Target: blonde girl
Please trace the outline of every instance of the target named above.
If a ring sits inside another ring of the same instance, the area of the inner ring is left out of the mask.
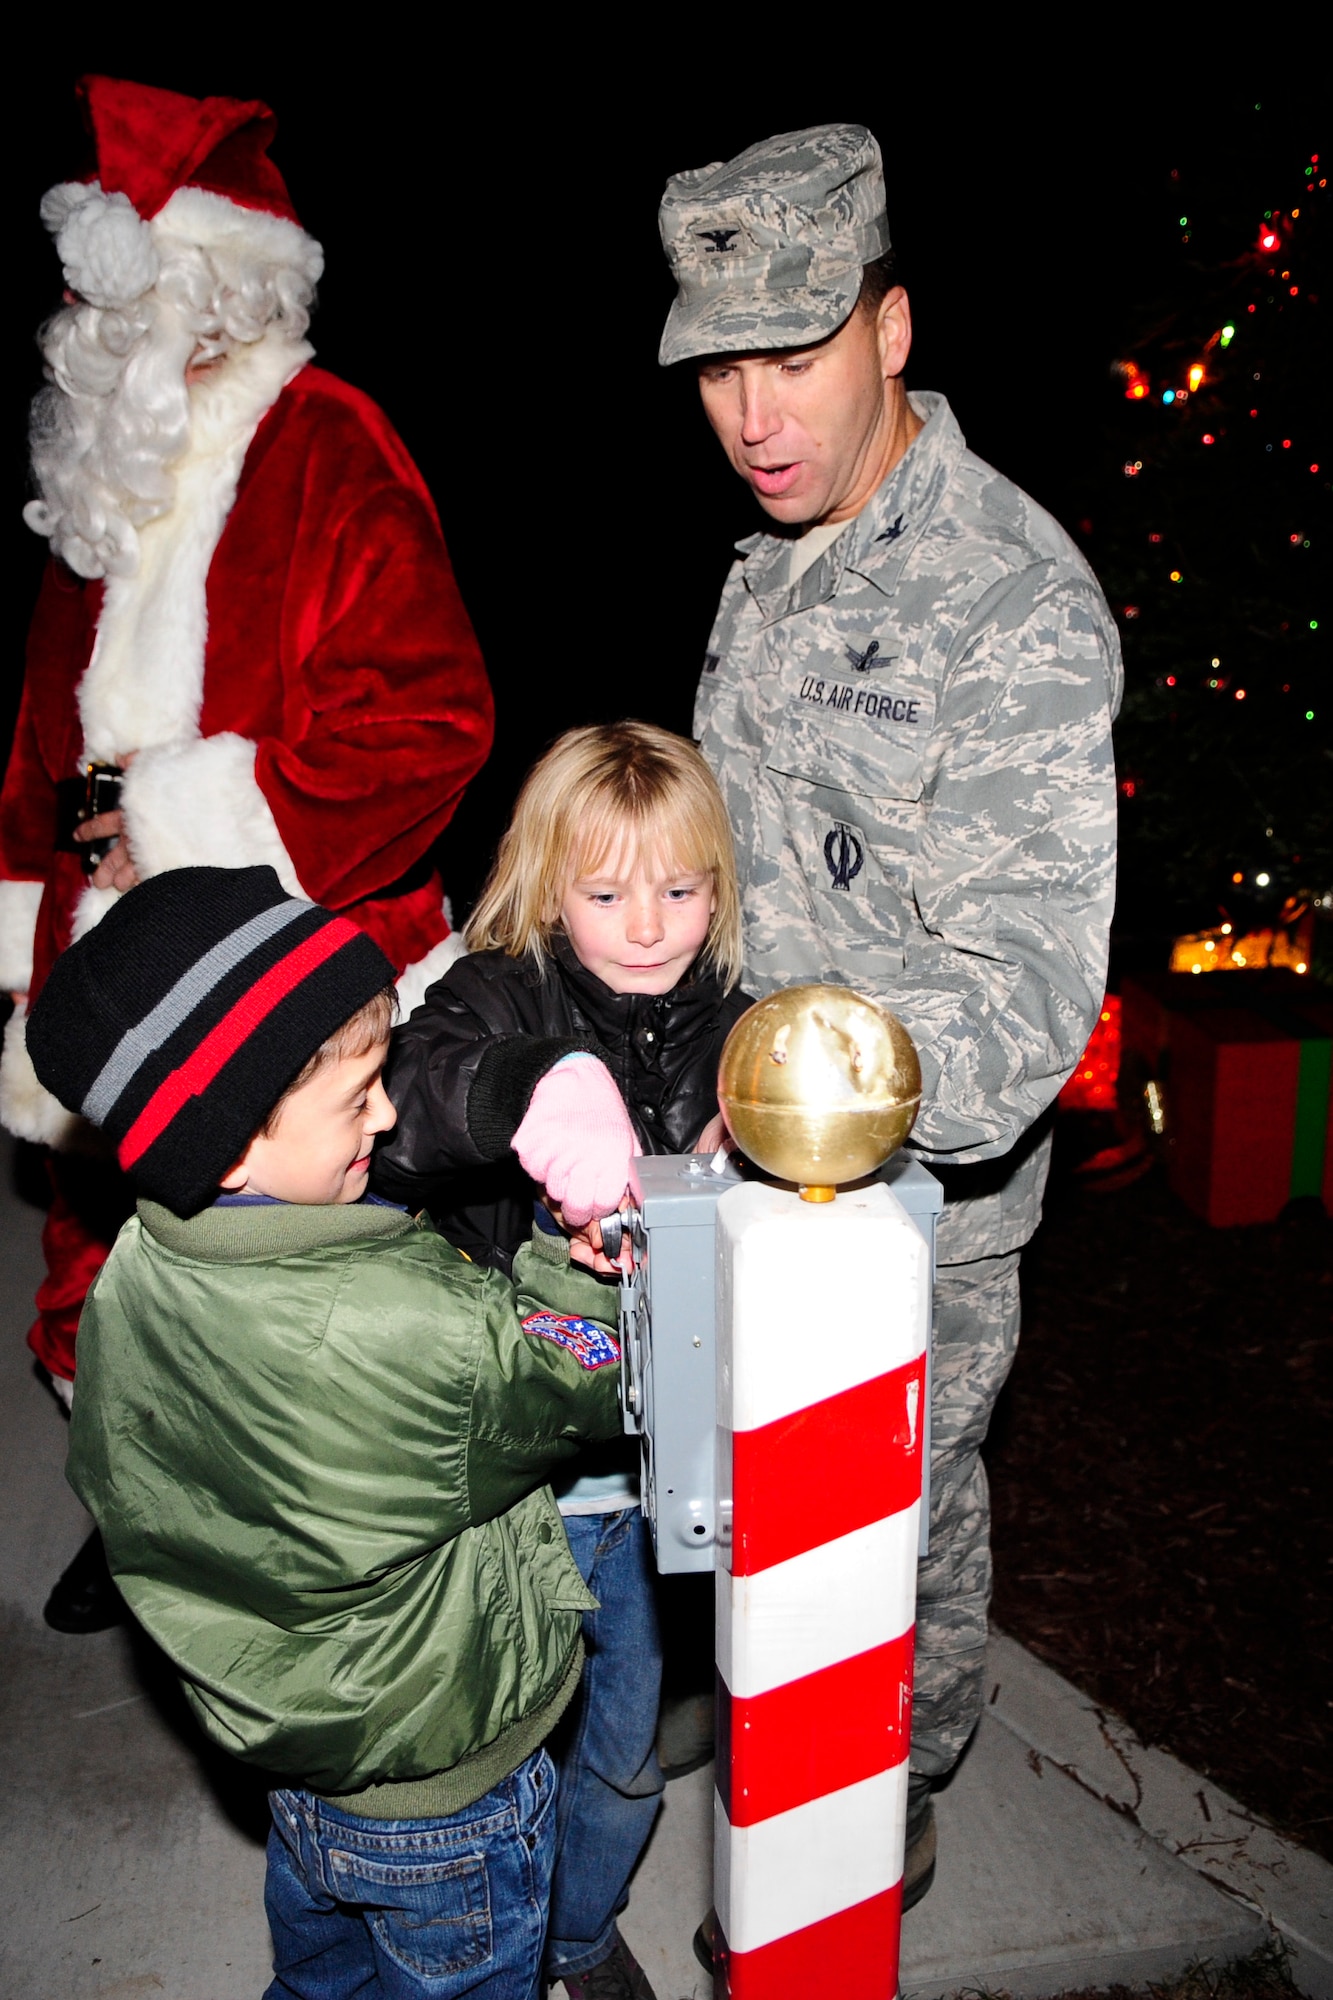
[[[386,1080],[400,1117],[386,1150],[377,1157],[377,1186],[395,1198],[430,1207],[447,1236],[475,1258],[505,1267],[532,1228],[575,1227],[620,1205],[634,1153],[687,1152],[717,1142],[716,1073],[723,1040],[750,1000],[740,989],[740,907],[730,829],[715,781],[691,743],[651,724],[629,721],[570,730],[531,770],[465,935],[469,947],[397,1035]],[[601,1608],[584,1619],[589,1658],[579,1696],[559,1744],[558,1835],[545,1970],[576,1997],[595,1979],[597,1992],[652,1998],[616,1927],[630,1875],[650,1831],[662,1788],[654,1746],[661,1664],[650,1554],[638,1504],[636,1447],[615,1446],[579,1463],[558,1497],[574,1557]]]

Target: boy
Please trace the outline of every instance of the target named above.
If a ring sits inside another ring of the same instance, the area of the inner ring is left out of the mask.
[[[350,1994],[530,2000],[538,1985],[554,1829],[552,1766],[541,1744],[579,1683],[581,1614],[594,1604],[575,1568],[545,1478],[582,1440],[616,1435],[618,1359],[605,1286],[571,1268],[564,1236],[536,1235],[515,1257],[514,1282],[471,1264],[419,1219],[363,1196],[372,1142],[396,1117],[379,1080],[393,1014],[392,966],[352,923],[285,894],[271,868],[175,870],[134,889],[58,961],[29,1021],[29,1045],[43,1083],[111,1136],[142,1197],[96,1284],[81,1321],[68,1476],[99,1524],[125,1602],[174,1663],[204,1731],[235,1754],[276,1774],[266,1896],[276,1955],[269,1999],[336,2000]]]

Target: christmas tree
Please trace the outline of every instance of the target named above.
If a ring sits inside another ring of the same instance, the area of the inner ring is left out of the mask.
[[[1333,470],[1321,301],[1329,282],[1328,180],[1318,152],[1218,177],[1174,168],[1155,224],[1169,223],[1179,238],[1167,295],[1142,321],[1115,366],[1103,489],[1082,532],[1122,630],[1128,685],[1118,736],[1122,859],[1119,928],[1128,935],[1296,921],[1301,911],[1333,912],[1333,692],[1328,679],[1327,533]],[[1333,977],[1325,920],[1311,966],[1317,976]]]

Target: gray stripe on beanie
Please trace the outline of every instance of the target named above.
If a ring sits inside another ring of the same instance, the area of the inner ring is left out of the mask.
[[[203,955],[168,991],[143,1020],[126,1032],[91,1087],[81,1107],[83,1116],[95,1125],[103,1124],[143,1063],[164,1044],[223,978],[264,942],[302,916],[318,911],[317,906],[305,900],[288,899],[259,913]]]

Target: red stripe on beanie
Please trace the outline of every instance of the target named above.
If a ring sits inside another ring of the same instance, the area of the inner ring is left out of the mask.
[[[185,1062],[163,1081],[135,1120],[117,1149],[121,1166],[128,1172],[190,1100],[203,1094],[225,1064],[286,996],[341,948],[363,934],[345,918],[335,918],[275,963],[227,1012]]]

